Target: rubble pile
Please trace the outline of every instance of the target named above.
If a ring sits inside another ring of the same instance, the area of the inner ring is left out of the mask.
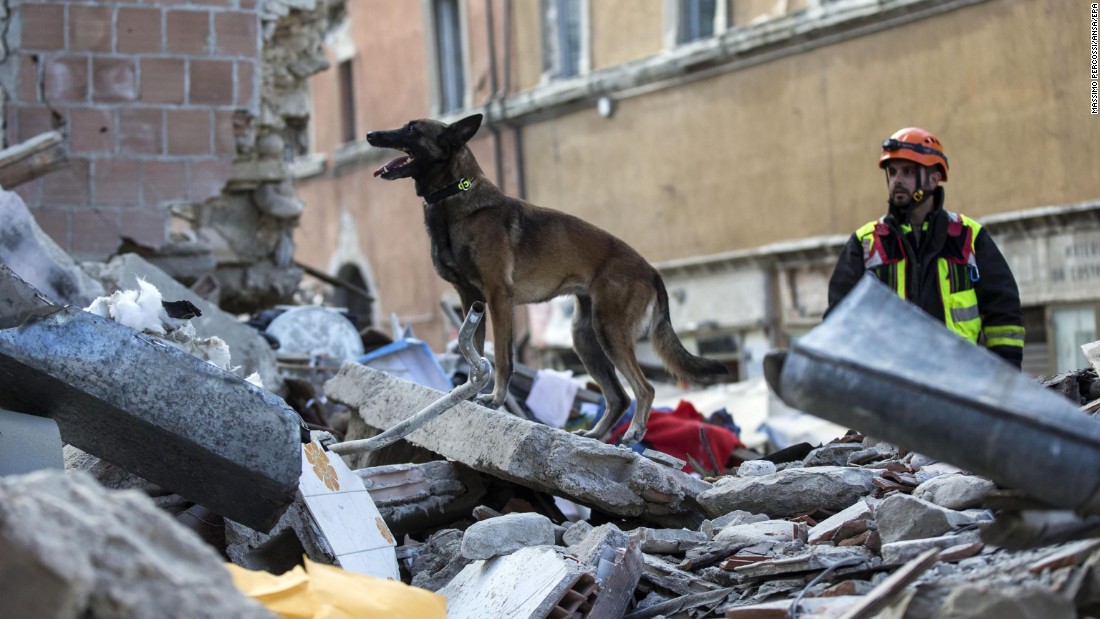
[[[852,344],[829,343],[827,331],[854,319],[850,308],[767,363],[769,385],[786,401],[831,397],[820,409],[860,427],[821,445],[802,443],[764,454],[742,449],[706,468],[651,449],[641,452],[609,445],[470,400],[492,372],[470,345],[481,310],[475,309],[459,331],[467,381],[448,393],[400,377],[399,361],[432,354],[420,342],[393,341],[393,358],[368,368],[370,355],[346,361],[327,383],[292,386],[264,337],[133,254],[81,268],[41,243],[30,218],[16,208],[8,222],[14,241],[0,252],[0,545],[0,617],[272,616],[272,599],[307,591],[318,616],[337,607],[336,597],[385,598],[390,613],[415,586],[407,605],[450,617],[734,617],[1018,617],[1073,617],[1100,614],[1100,498],[1090,458],[1100,458],[1100,383],[1093,368],[1033,382],[1001,364],[965,358],[979,349],[948,340],[969,375],[940,378],[916,363],[897,374],[829,360]],[[977,397],[948,399],[928,384],[966,379],[986,387]],[[346,432],[328,433],[334,404],[347,410]],[[905,317],[912,341],[925,341],[918,320]],[[581,390],[569,411],[593,404],[592,393]],[[36,265],[24,279],[7,264]],[[872,298],[873,315],[887,318],[901,312],[881,309]],[[186,301],[182,314],[170,317],[167,307]],[[278,584],[248,570],[283,575]],[[267,593],[242,593],[248,581]],[[308,578],[342,584],[305,586]],[[38,285],[67,296],[60,303]],[[436,360],[419,367],[443,372]],[[538,392],[529,380],[525,402]],[[856,385],[871,386],[856,401]],[[243,380],[255,372],[263,386]],[[875,296],[865,287],[854,299]],[[717,472],[705,478],[689,469]]]

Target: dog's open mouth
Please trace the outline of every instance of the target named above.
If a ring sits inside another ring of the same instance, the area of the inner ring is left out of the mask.
[[[373,176],[376,177],[386,173],[392,172],[407,165],[413,161],[412,157],[407,155],[403,155],[392,160],[382,166],[373,172]]]

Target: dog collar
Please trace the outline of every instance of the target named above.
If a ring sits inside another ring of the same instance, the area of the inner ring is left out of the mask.
[[[469,190],[473,185],[473,180],[466,178],[462,178],[456,182],[432,193],[425,197],[425,202],[429,204],[434,204],[459,193]]]

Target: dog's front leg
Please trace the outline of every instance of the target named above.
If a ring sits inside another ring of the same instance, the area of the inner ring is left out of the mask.
[[[499,407],[504,403],[507,393],[508,385],[512,374],[513,302],[511,291],[499,290],[488,291],[487,298],[490,319],[492,323],[494,348],[495,376],[494,389],[490,397],[480,396],[478,400],[493,407]]]

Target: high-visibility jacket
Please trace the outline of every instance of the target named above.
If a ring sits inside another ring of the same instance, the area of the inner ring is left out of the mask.
[[[898,225],[892,215],[886,215],[859,228],[850,238],[836,266],[829,287],[829,311],[845,296],[865,272],[869,271],[891,288],[902,298],[914,303],[945,324],[948,328],[971,342],[982,343],[993,352],[1019,367],[1022,361],[1024,330],[1018,289],[1007,263],[986,230],[972,218],[937,207],[923,222],[921,241],[918,246],[909,223]]]

